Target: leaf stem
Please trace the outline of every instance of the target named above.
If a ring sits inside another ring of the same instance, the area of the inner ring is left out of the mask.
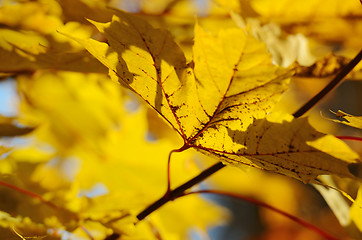
[[[181,148],[172,150],[169,154],[167,164],[167,187],[166,194],[168,194],[171,190],[171,171],[170,167],[171,159],[172,154],[176,152],[181,152],[191,147],[185,144],[184,144]]]
[[[326,86],[316,95],[306,103],[293,114],[293,116],[297,118],[303,115],[308,111],[316,104],[325,96],[346,77],[353,68],[361,61],[362,57],[362,49],[356,56],[355,58],[354,58],[343,68],[341,70],[333,79],[327,86]]]
[[[327,239],[332,240],[337,240],[337,239],[321,229],[308,222],[304,221],[304,220],[286,212],[259,200],[246,196],[239,194],[232,193],[218,190],[197,190],[199,191],[194,191],[185,194],[181,197],[193,194],[216,194],[230,197],[249,202],[270,210],[282,215],[291,220],[317,233]]]
[[[165,195],[137,215],[137,219],[140,220],[144,219],[146,217],[154,211],[156,210],[168,202],[173,200],[178,197],[184,194],[184,192],[188,189],[204,180],[208,177],[221,169],[226,166],[222,162],[218,162],[205,170],[195,177],[183,184],[173,190],[168,191]]]

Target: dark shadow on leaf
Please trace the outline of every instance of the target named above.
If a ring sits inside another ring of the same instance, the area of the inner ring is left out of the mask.
[[[186,60],[182,51],[173,39],[170,33],[165,30],[154,28],[144,20],[140,18],[118,10],[114,10],[115,14],[121,19],[118,21],[114,19],[104,31],[110,47],[108,55],[117,52],[118,56],[118,64],[115,73],[125,85],[131,84],[139,79],[144,82],[146,77],[150,81],[156,81],[156,97],[154,100],[155,109],[161,112],[162,102],[164,95],[162,84],[174,71],[181,82],[184,76],[186,68]],[[169,69],[165,69],[161,63],[166,61],[168,65],[173,66]],[[145,89],[150,85],[145,82]],[[121,56],[127,52],[128,56]],[[138,59],[141,62],[134,62]],[[132,59],[127,59],[130,55]]]
[[[256,120],[250,125],[246,131],[233,130],[228,128],[228,134],[234,143],[245,146],[247,148],[241,148],[235,153],[227,153],[222,155],[228,160],[233,163],[237,163],[240,156],[249,159],[257,166],[265,170],[293,177],[304,181],[308,181],[322,174],[334,174],[343,177],[347,177],[351,178],[356,177],[362,178],[362,164],[358,162],[350,163],[339,159],[327,153],[317,149],[307,144],[307,142],[315,141],[327,135],[318,132],[308,123],[307,119],[303,118],[301,119],[294,119],[290,122],[276,123],[270,122],[265,119],[261,119]]]
[[[59,42],[50,35],[43,35],[49,44],[48,46],[43,48],[44,52],[42,52],[35,54],[10,42],[7,43],[12,46],[11,50],[0,47],[0,55],[2,56],[0,59],[0,72],[5,73],[16,73],[14,74],[28,73],[40,69],[47,69],[80,72],[103,73],[107,73],[107,69],[101,63],[85,50],[75,51],[71,45],[67,42]]]
[[[0,123],[0,137],[10,137],[22,135],[29,133],[35,129],[33,128],[23,127],[19,127],[12,124],[2,123]]]

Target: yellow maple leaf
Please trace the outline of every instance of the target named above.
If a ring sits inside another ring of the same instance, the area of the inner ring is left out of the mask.
[[[236,165],[244,164],[289,176],[307,182],[314,179],[317,175],[331,173],[346,177],[354,177],[348,168],[350,163],[360,165],[356,160],[356,155],[337,139],[326,137],[312,129],[305,120],[291,121],[290,117],[280,116],[270,120],[258,120],[266,117],[287,87],[288,79],[291,75],[289,71],[273,65],[264,45],[240,29],[229,29],[221,31],[216,37],[195,26],[194,62],[187,66],[182,52],[167,32],[152,27],[145,21],[124,12],[116,12],[111,23],[93,23],[107,38],[108,44],[93,40],[72,38],[79,42],[104,64],[109,68],[112,79],[132,89],[169,122],[184,140],[184,149],[192,147]],[[346,150],[345,156],[323,153],[326,149],[326,138],[333,145]]]
[[[126,84],[142,97],[165,118],[186,141],[192,139],[214,116],[216,112],[225,112],[228,107],[237,108],[242,112],[253,112],[251,108],[255,110],[252,116],[248,116],[248,123],[254,118],[263,118],[278,99],[281,93],[286,89],[287,81],[290,72],[272,65],[264,46],[252,37],[246,35],[242,29],[232,29],[220,34],[220,41],[211,49],[215,50],[223,46],[226,54],[220,50],[213,55],[212,51],[205,48],[206,55],[202,55],[202,49],[194,51],[195,55],[195,76],[192,68],[187,66],[182,52],[166,31],[155,29],[140,19],[119,11],[110,24],[94,23],[106,36],[112,48],[106,44],[92,40],[85,40],[77,39],[94,55],[112,71],[110,73],[114,80],[122,79],[121,83]],[[236,103],[234,95],[248,95],[261,95],[246,100],[241,106],[230,106]],[[263,91],[259,92],[259,87],[264,85],[270,90],[274,89],[278,91],[269,95]],[[197,36],[195,46],[199,44],[203,34],[201,28],[196,27]],[[212,46],[215,39],[205,39],[205,44]],[[206,59],[212,57],[219,60],[215,63]],[[202,66],[205,60],[214,66]],[[121,38],[126,35],[130,35],[134,38]],[[241,40],[235,42],[229,41],[236,38]],[[255,92],[249,93],[247,92],[255,88]],[[171,55],[168,49],[174,49]],[[211,84],[206,77],[211,77]],[[224,98],[228,100],[220,104]],[[250,102],[254,105],[246,106]],[[199,98],[195,102],[195,97]],[[261,108],[253,107],[257,105]]]

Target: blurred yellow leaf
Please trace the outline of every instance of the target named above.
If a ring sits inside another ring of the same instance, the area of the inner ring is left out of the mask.
[[[241,14],[244,17],[257,17],[258,15],[255,11],[251,6],[251,4],[252,0],[229,0],[231,1],[216,0],[215,2],[222,7],[229,11],[229,12]]]
[[[327,4],[325,1],[318,0],[314,1],[299,1],[283,0],[275,2],[268,0],[251,0],[251,4],[253,7],[255,9],[264,16],[270,17],[274,17],[286,21],[299,21],[304,20],[304,21],[327,16],[330,17],[357,16],[361,15],[361,6],[358,1],[348,0],[343,2],[336,0],[329,0]],[[288,11],[285,11],[285,6],[288,6]]]
[[[112,110],[119,108],[121,104],[118,94],[118,89],[111,83],[101,83],[102,79],[107,81],[104,75],[96,74],[85,75],[80,73],[68,72],[58,72],[56,75],[51,72],[44,72],[40,74],[32,77],[24,76],[18,78],[18,86],[24,99],[20,106],[23,115],[22,122],[36,125],[40,124],[39,129],[36,133],[40,138],[51,144],[60,151],[67,152],[68,147],[73,145],[80,144],[94,151],[100,147],[92,139],[102,138],[108,129],[116,128],[118,123],[119,113]],[[68,131],[64,131],[64,126],[67,126]],[[101,92],[99,88],[105,89]],[[46,135],[42,136],[43,131]],[[43,98],[39,98],[40,94]]]
[[[170,203],[166,205],[157,212],[149,217],[160,226],[160,232],[161,236],[174,236],[170,239],[190,239],[190,231],[200,232],[200,229],[209,229],[213,227],[218,226],[226,222],[229,217],[226,212],[222,212],[220,208],[215,208],[215,205],[205,200],[200,202],[199,196],[188,196],[179,199]],[[197,214],[197,218],[192,214],[186,214],[185,210],[185,206],[187,206],[187,211]],[[174,220],[175,218],[182,222],[188,224],[174,224]],[[201,231],[201,236],[206,233]],[[180,211],[180,209],[184,209],[184,211]]]
[[[11,1],[11,4],[7,3],[2,4],[0,11],[0,22],[5,25],[12,27],[19,27],[24,30],[33,31],[38,32],[42,34],[49,34],[54,32],[56,28],[62,24],[62,22],[60,18],[62,13],[59,4],[54,0],[40,1]]]
[[[236,23],[241,26],[250,28],[250,32],[258,39],[265,43],[273,58],[273,62],[280,66],[287,67],[291,66],[295,62],[304,66],[308,66],[315,62],[316,58],[312,53],[310,48],[308,39],[303,35],[299,33],[297,34],[289,34],[285,33],[279,25],[273,22],[264,24],[259,19],[255,18],[247,18],[245,21],[242,16],[233,14],[232,16]]]
[[[338,73],[342,68],[348,64],[350,60],[345,58],[341,56],[336,56],[332,54],[331,54],[315,62],[313,65],[309,66],[301,66],[297,64],[295,66],[296,76],[301,77],[310,77],[319,78],[332,76]]]
[[[40,126],[33,132],[39,147],[43,147],[39,143],[51,145],[50,151],[55,158],[45,162],[32,161],[34,165],[27,181],[34,183],[44,192],[45,197],[61,204],[69,210],[77,213],[80,220],[89,221],[85,225],[93,235],[99,239],[106,237],[108,231],[124,232],[135,220],[134,215],[153,200],[159,197],[159,193],[165,191],[167,175],[165,160],[170,150],[177,146],[174,142],[166,139],[151,142],[146,139],[147,127],[146,109],[141,105],[127,111],[126,98],[120,88],[104,76],[99,74],[83,74],[71,72],[59,72],[55,75],[48,72],[29,77],[18,77],[19,89],[23,97],[21,103],[21,122],[36,123]],[[205,204],[201,198],[197,197],[189,200],[182,208],[170,206],[171,211],[180,217],[177,222],[152,220],[155,229],[163,229],[163,235],[167,238],[172,235],[183,236],[190,225],[194,225],[199,229],[214,224],[223,214],[221,209]],[[173,169],[172,180],[173,184],[180,184],[195,174],[198,169],[191,161],[191,153],[185,153],[177,156]],[[33,158],[45,158],[40,154],[36,154],[28,149],[14,151],[9,157],[20,162],[27,153]],[[195,220],[189,216],[189,212],[197,210],[206,217]],[[150,233],[133,229],[129,234],[145,234],[150,240]],[[179,226],[166,231],[168,224]],[[126,216],[131,216],[131,220],[123,221]],[[159,219],[157,212],[154,219]],[[82,234],[78,230],[73,233]]]
[[[360,47],[360,38],[362,31],[362,23],[361,19],[362,15],[361,6],[360,2],[356,0],[338,1],[340,0],[329,0],[328,2],[321,0],[284,0],[280,1],[262,0],[252,0],[251,5],[255,11],[259,14],[261,19],[281,23],[286,31],[295,33],[298,32],[327,43],[335,44],[336,42],[359,49]]]
[[[361,219],[362,213],[362,188],[360,187],[358,191],[358,194],[356,199],[350,209],[350,217],[353,222],[362,233],[362,217]]]
[[[357,128],[362,129],[362,116],[354,116],[344,112],[340,110],[339,110],[336,112],[331,111],[337,118],[337,120],[333,119],[330,119],[335,122],[340,123],[353,127]]]
[[[6,5],[0,9],[0,22],[2,26],[0,30],[0,72],[7,73],[15,73],[32,71],[38,69],[55,69],[85,72],[104,72],[105,68],[79,45],[58,33],[57,30],[65,29],[73,33],[72,35],[80,37],[89,37],[92,33],[92,27],[82,25],[76,22],[68,22],[64,24],[60,18],[60,9],[56,1],[40,2],[29,2],[21,4]],[[9,16],[14,16],[14,18],[9,18]],[[16,29],[21,26],[21,30]]]

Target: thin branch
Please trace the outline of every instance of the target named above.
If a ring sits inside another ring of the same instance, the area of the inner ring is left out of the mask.
[[[293,215],[283,211],[282,210],[268,204],[259,200],[246,196],[239,194],[231,193],[223,191],[215,190],[198,190],[200,191],[195,191],[187,193],[179,197],[190,195],[193,194],[204,194],[202,193],[211,194],[216,194],[230,197],[249,202],[270,210],[282,215],[295,222],[313,231],[327,239],[332,240],[339,240],[317,227],[312,224],[305,221]]]
[[[223,163],[219,162],[205,170],[195,177],[183,184],[173,190],[170,191],[158,200],[152,204],[140,213],[137,215],[137,219],[140,220],[144,219],[146,217],[154,211],[156,210],[168,202],[173,200],[178,197],[184,194],[185,191],[204,180],[208,177],[221,169],[226,166]]]
[[[362,50],[356,55],[357,56],[353,59],[343,68],[341,70],[333,79],[330,83],[326,86],[316,95],[306,103],[299,109],[292,115],[297,118],[303,115],[308,111],[324,97],[336,86],[344,79],[357,64],[361,61],[362,57]]]

